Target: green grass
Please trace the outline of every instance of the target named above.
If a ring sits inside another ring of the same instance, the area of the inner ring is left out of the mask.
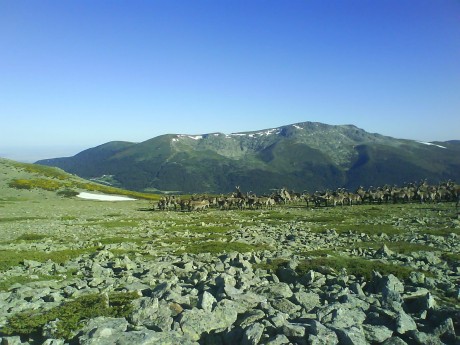
[[[72,269],[62,274],[56,275],[38,275],[38,278],[36,279],[31,278],[30,275],[20,276],[15,276],[9,277],[0,281],[0,291],[6,291],[12,286],[16,284],[24,285],[31,282],[42,281],[50,281],[57,280],[59,281],[63,279],[71,277],[76,271],[76,269]]]
[[[193,254],[206,253],[217,254],[225,252],[236,252],[243,253],[248,252],[265,250],[270,249],[266,246],[262,245],[254,245],[245,243],[235,242],[230,242],[212,241],[206,242],[196,241],[192,241],[185,244],[185,248],[176,251],[176,254],[180,255],[186,253]]]
[[[63,263],[73,258],[75,258],[83,254],[91,253],[96,251],[98,249],[95,247],[88,247],[90,248],[74,249],[75,250],[70,249],[51,252],[47,253],[42,251],[35,250],[35,251],[0,250],[0,272],[7,270],[15,266],[19,265],[25,260],[31,260],[41,262],[46,262],[48,259],[56,263]]]
[[[326,257],[318,257],[301,261],[296,270],[300,275],[307,273],[310,270],[314,270],[319,267],[323,266],[331,268],[338,272],[343,269],[346,269],[347,274],[363,277],[366,281],[370,281],[372,277],[372,272],[376,271],[384,275],[392,274],[403,280],[408,278],[413,269],[408,267],[386,263],[380,261],[370,260],[362,258],[341,256],[330,256]]]
[[[61,338],[69,340],[75,336],[76,331],[84,325],[84,320],[95,318],[100,316],[111,317],[127,317],[133,312],[131,301],[139,297],[136,292],[130,293],[110,293],[109,295],[97,294],[93,294],[82,296],[72,301],[65,302],[61,305],[46,311],[35,310],[22,312],[16,314],[8,319],[6,324],[0,332],[7,335],[27,335],[40,333],[44,325],[53,320],[57,320],[57,329],[54,335],[57,338]]]
[[[70,215],[66,216],[62,216],[60,219],[63,221],[69,221],[79,219],[75,216],[71,216]]]
[[[115,220],[105,221],[101,221],[101,219],[95,218],[89,218],[87,223],[83,223],[79,225],[92,226],[100,226],[108,229],[124,227],[136,227],[140,224],[137,220],[129,219]]]
[[[205,225],[206,226],[198,225],[180,225],[182,226],[178,226],[174,227],[174,231],[187,231],[193,233],[204,233],[217,234],[215,233],[221,234],[225,233],[236,228],[235,225],[213,225],[209,226]]]
[[[108,237],[95,240],[93,241],[96,243],[100,243],[104,245],[109,244],[131,243],[141,244],[152,239],[135,238],[116,236],[112,237]]]
[[[16,241],[40,241],[49,238],[49,236],[47,235],[31,233],[25,233],[16,238]]]
[[[47,219],[44,217],[0,217],[0,223],[3,222],[16,222],[23,221],[36,220]]]
[[[456,264],[456,265],[460,264],[460,254],[458,253],[443,253],[441,258],[448,262],[452,264]]]
[[[324,266],[339,273],[342,269],[346,269],[347,274],[363,277],[365,280],[370,281],[372,277],[372,272],[376,271],[384,275],[392,274],[401,279],[407,279],[413,270],[411,268],[388,263],[384,263],[380,261],[354,257],[350,257],[339,255],[330,255],[334,251],[320,251],[308,253],[310,254],[316,254],[321,256],[301,260],[296,269],[297,274],[302,275],[306,274],[309,270],[317,270]],[[264,269],[276,273],[280,267],[285,266],[289,261],[285,259],[277,259],[256,265],[256,268]]]

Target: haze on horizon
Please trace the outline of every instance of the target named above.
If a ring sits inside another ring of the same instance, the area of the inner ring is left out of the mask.
[[[315,121],[333,125],[352,124],[365,130],[399,138],[429,141],[460,140],[460,96],[460,1],[408,0],[323,2],[319,0],[282,2],[278,1],[138,1],[36,1],[0,1],[0,41],[2,48],[0,63],[0,114],[2,121],[0,140],[0,157],[28,161],[76,154],[82,150],[115,140],[140,142],[162,134],[173,133],[200,134],[214,132],[229,133],[265,129],[305,121]]]

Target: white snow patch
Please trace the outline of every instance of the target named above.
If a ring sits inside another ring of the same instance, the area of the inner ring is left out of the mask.
[[[435,146],[440,148],[447,149],[446,147],[439,145],[427,142],[418,141],[418,143],[431,146]]]
[[[264,131],[247,133],[231,133],[231,134],[226,136],[226,137],[233,136],[246,136],[252,138],[253,138],[256,136],[262,136],[266,135],[267,136],[273,134],[279,134],[280,132],[279,128],[275,128]]]
[[[180,138],[182,138],[186,137],[194,140],[198,140],[203,138],[203,135],[194,135],[196,136],[190,135],[181,134],[177,136]]]
[[[138,200],[132,198],[120,196],[112,195],[107,195],[97,194],[85,192],[81,192],[76,196],[83,199],[95,200],[108,201],[127,201]]]
[[[295,127],[297,129],[303,129],[303,128],[299,126],[294,124],[293,127]]]
[[[176,142],[180,140],[176,138],[172,138],[172,142]]]
[[[202,135],[194,136],[188,135],[187,137],[192,139],[194,140],[198,140],[203,138],[203,137]]]

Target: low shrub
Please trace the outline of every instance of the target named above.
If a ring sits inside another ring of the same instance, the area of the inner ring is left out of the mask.
[[[69,189],[65,189],[57,192],[57,195],[64,197],[68,197],[68,198],[72,197],[76,197],[79,193],[79,192]]]
[[[57,320],[57,328],[54,335],[57,338],[63,338],[68,340],[74,337],[77,330],[83,326],[83,321],[89,319],[101,316],[110,317],[126,317],[133,312],[131,301],[139,297],[134,291],[129,293],[93,294],[82,296],[72,301],[66,302],[61,305],[46,311],[33,310],[21,312],[10,317],[0,333],[8,335],[30,335],[41,331],[44,325],[51,321]]]

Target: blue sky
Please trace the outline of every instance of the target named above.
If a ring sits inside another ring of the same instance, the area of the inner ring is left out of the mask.
[[[396,137],[426,141],[460,139],[460,0],[305,0],[301,1],[243,0],[123,1],[93,0],[43,1],[0,0],[0,156],[23,160],[29,160],[75,154],[81,150],[114,140],[140,142],[165,133],[198,134],[212,132],[226,133],[263,129],[304,121],[315,121],[331,124],[353,124],[368,131]]]

